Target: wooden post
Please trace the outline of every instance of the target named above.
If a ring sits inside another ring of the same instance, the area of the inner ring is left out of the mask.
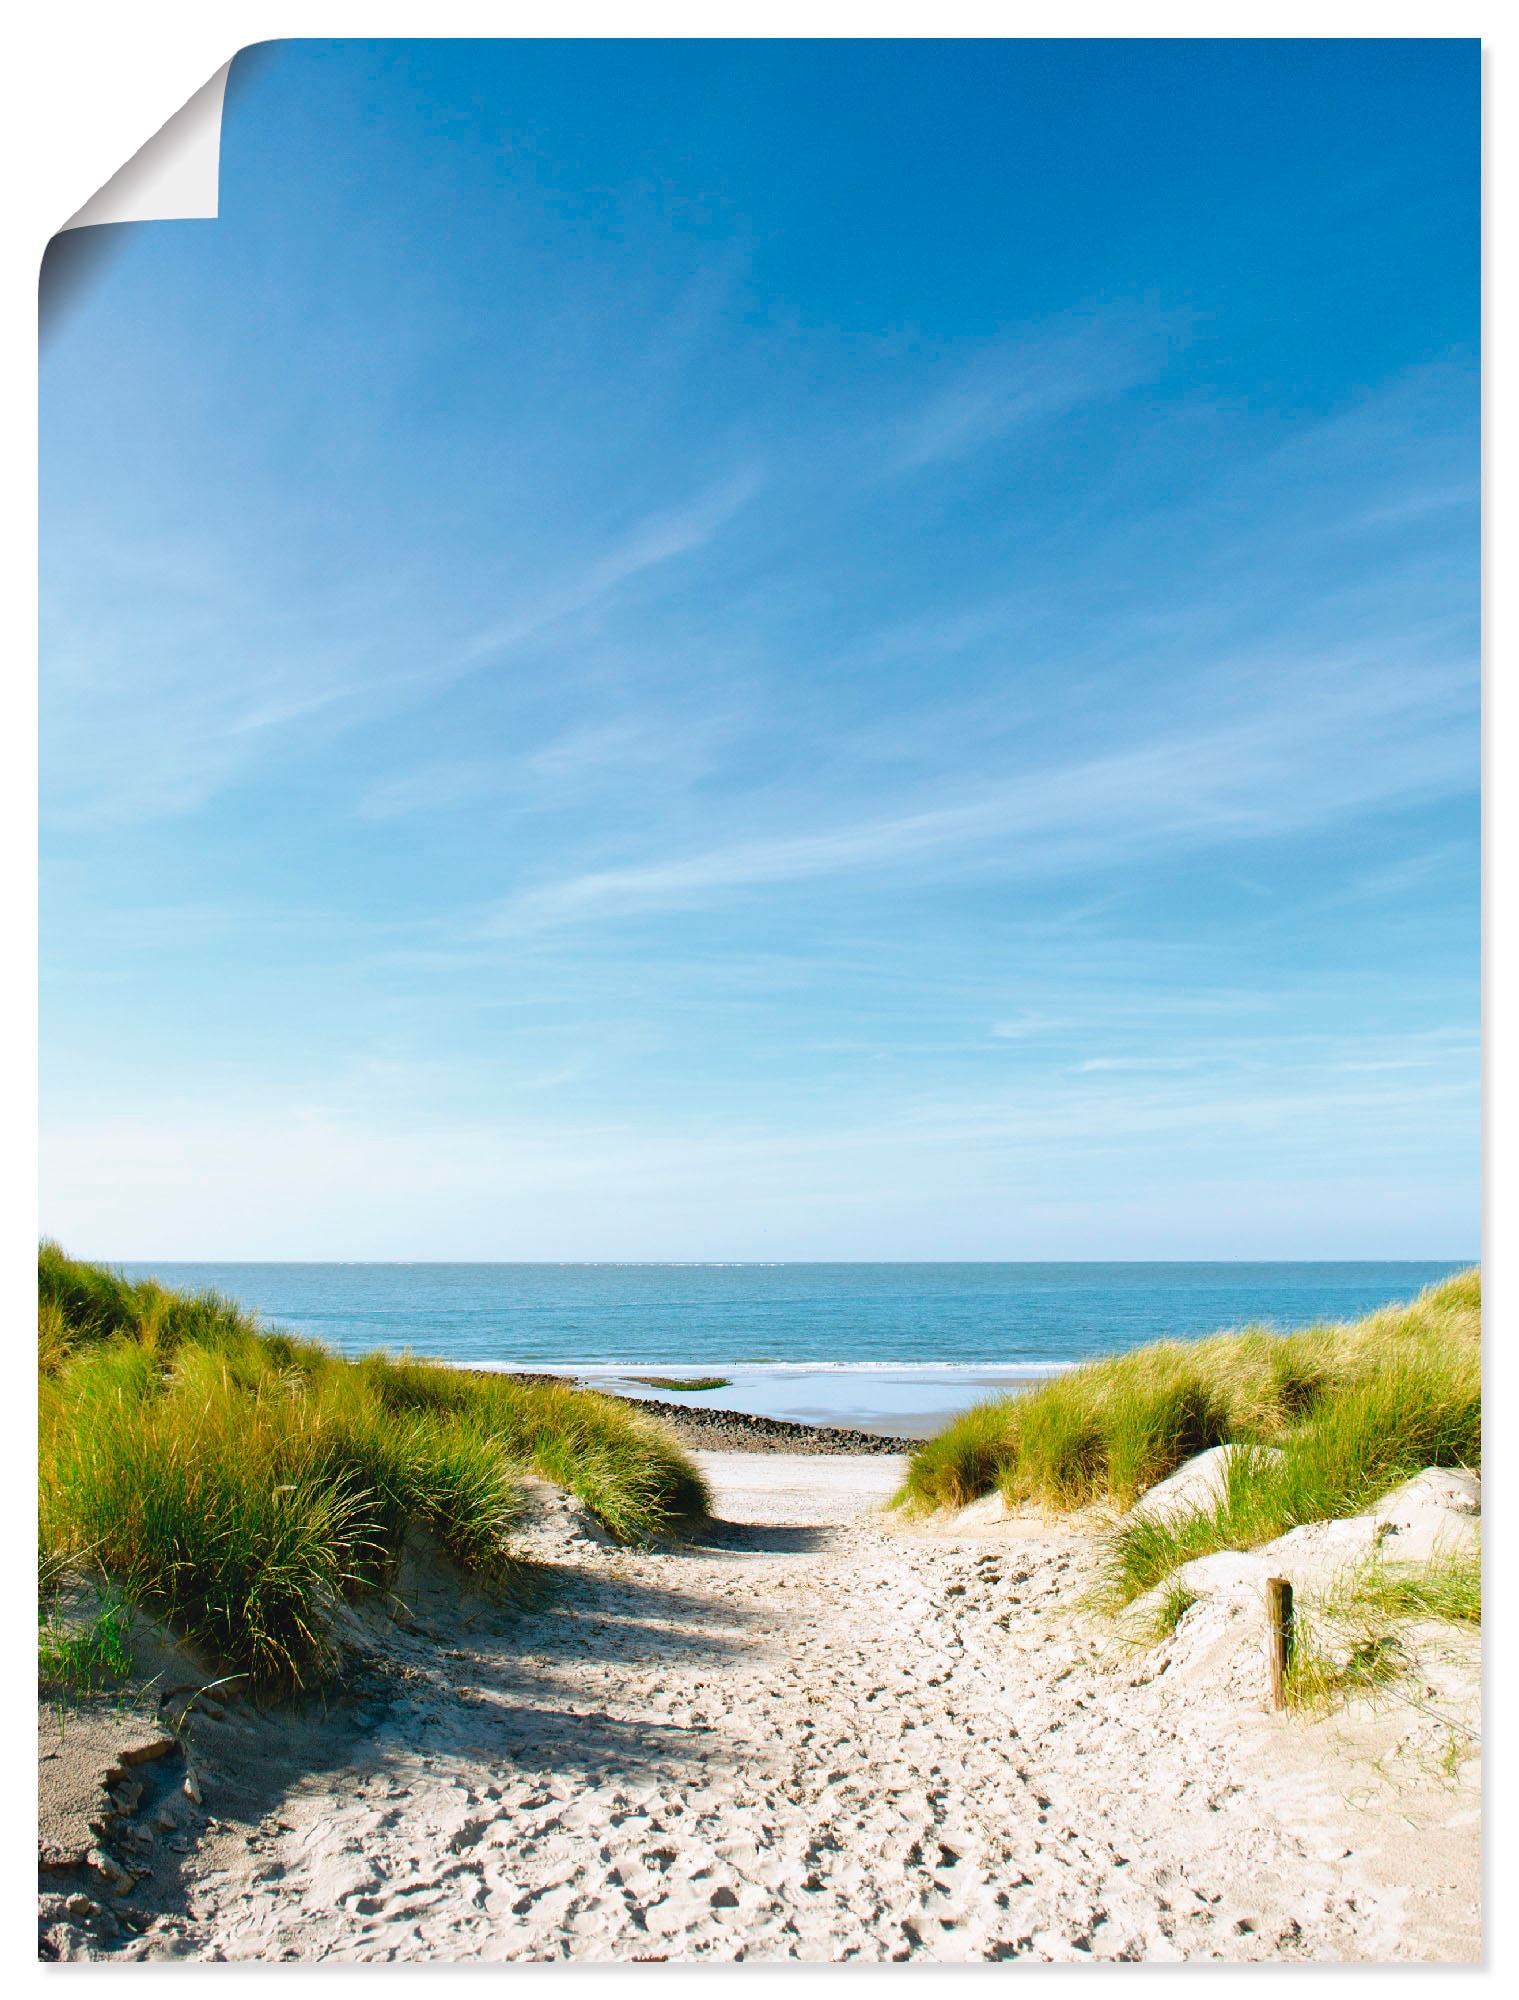
[[[1279,1576],[1266,1579],[1267,1649],[1270,1686],[1270,1704],[1273,1710],[1282,1710],[1286,1704],[1285,1677],[1293,1642],[1293,1591],[1289,1581]]]

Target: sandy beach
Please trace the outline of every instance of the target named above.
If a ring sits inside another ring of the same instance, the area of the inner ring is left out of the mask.
[[[1437,1725],[1404,1702],[1309,1722],[1266,1714],[1248,1672],[1219,1672],[1217,1633],[1191,1663],[1184,1644],[1136,1655],[1078,1609],[1096,1545],[1078,1521],[992,1520],[986,1507],[925,1532],[878,1511],[903,1469],[893,1457],[705,1454],[721,1520],[698,1547],[646,1551],[612,1547],[574,1503],[544,1486],[531,1543],[553,1580],[538,1607],[510,1612],[468,1595],[423,1563],[402,1579],[405,1618],[348,1613],[347,1637],[365,1662],[358,1696],[300,1723],[214,1702],[185,1722],[194,1803],[176,1757],[137,1766],[113,1843],[137,1884],[104,1906],[135,1912],[104,1945],[97,1924],[45,1907],[63,1957],[361,1960],[1468,1960],[1478,1955],[1476,1765],[1441,1771]],[[1234,1650],[1248,1664],[1259,1649],[1242,1626]]]

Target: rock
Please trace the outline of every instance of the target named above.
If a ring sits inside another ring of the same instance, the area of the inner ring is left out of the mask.
[[[107,1850],[99,1846],[90,1849],[86,1857],[86,1863],[119,1893],[132,1885],[135,1877]]]
[[[193,1767],[187,1767],[182,1789],[186,1797],[194,1804],[198,1806],[202,1803],[202,1793],[198,1779]]]
[[[120,1763],[128,1768],[159,1760],[172,1754],[181,1748],[180,1740],[175,1734],[158,1733],[127,1743],[118,1753]]]
[[[41,1941],[46,1955],[60,1961],[71,1962],[85,1959],[89,1956],[90,1936],[76,1924],[71,1922],[58,1922],[43,1932]]]
[[[895,1455],[912,1451],[921,1441],[836,1426],[806,1424],[707,1407],[696,1408],[651,1398],[618,1396],[618,1400],[657,1417],[690,1448],[724,1452],[749,1451],[807,1455]]]
[[[68,1933],[79,1944],[87,1944],[86,1934],[73,1927],[77,1924],[89,1924],[97,1938],[120,1938],[123,1929],[109,1910],[103,1910],[93,1896],[70,1896],[66,1909],[74,1919],[74,1924],[61,1924],[57,1929]]]

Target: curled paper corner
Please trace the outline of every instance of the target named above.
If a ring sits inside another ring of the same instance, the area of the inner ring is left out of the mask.
[[[236,63],[239,78],[249,69],[249,59],[271,46],[263,43],[230,58],[52,237],[43,256],[39,277],[39,342],[44,351],[73,308],[83,301],[118,249],[141,223],[169,220],[217,219],[219,210],[221,141],[224,104],[229,74]]]
[[[233,59],[229,59],[62,227],[63,232],[101,224],[182,219],[214,219],[218,216],[222,115],[227,80]]]

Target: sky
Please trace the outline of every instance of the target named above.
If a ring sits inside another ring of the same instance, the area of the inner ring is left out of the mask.
[[[1475,41],[1006,42],[283,42],[240,56],[228,86],[219,220],[110,226],[110,253],[46,345],[41,378],[42,1226],[77,1254],[121,1259],[1473,1258],[1479,1249],[1479,75]]]

